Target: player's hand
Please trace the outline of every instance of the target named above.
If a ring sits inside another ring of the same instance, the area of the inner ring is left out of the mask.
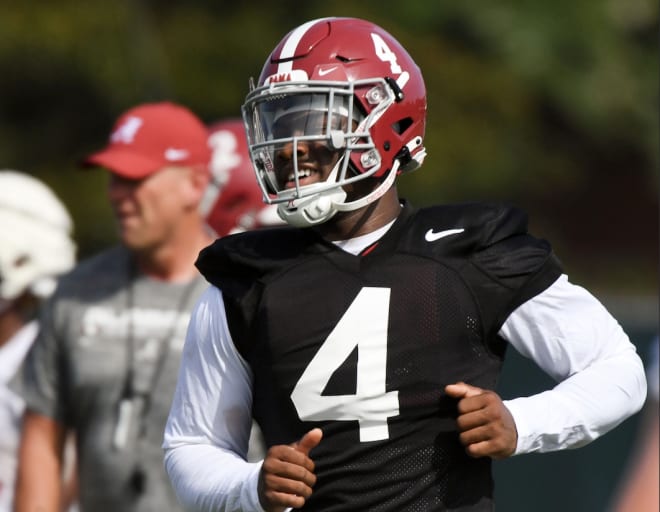
[[[282,512],[289,507],[300,508],[311,495],[316,479],[314,462],[309,456],[309,452],[318,445],[322,437],[322,430],[315,428],[306,433],[299,441],[290,445],[277,445],[270,448],[266,455],[259,475],[258,492],[260,503],[266,512]]]
[[[446,393],[451,397],[458,399],[458,411],[457,424],[460,435],[460,441],[465,447],[467,454],[475,458],[487,456],[496,459],[506,458],[514,453],[517,445],[517,431],[513,417],[497,393],[466,384],[461,382],[445,386]]]

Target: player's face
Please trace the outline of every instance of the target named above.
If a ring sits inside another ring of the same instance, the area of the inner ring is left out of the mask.
[[[190,206],[186,191],[189,186],[191,169],[172,167],[167,167],[143,179],[126,179],[111,172],[108,192],[111,205],[118,225],[121,241],[130,249],[139,251],[153,249],[165,244],[173,238],[181,219]]]
[[[330,147],[326,140],[299,140],[287,143],[275,151],[274,164],[279,190],[295,188],[295,170],[297,162],[299,185],[304,186],[323,181],[327,179],[343,152]],[[285,138],[298,136],[322,134],[326,131],[327,115],[322,112],[308,112],[288,115],[278,121],[273,130],[274,138]],[[336,125],[332,129],[341,129],[346,120],[338,116],[333,116],[333,121]]]

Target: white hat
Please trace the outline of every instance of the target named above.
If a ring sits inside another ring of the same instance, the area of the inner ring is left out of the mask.
[[[40,297],[46,297],[54,290],[56,277],[72,268],[75,261],[76,247],[71,237],[73,226],[71,218],[66,208],[49,187],[39,180],[27,174],[10,170],[0,170],[0,299],[11,300],[28,290]]]

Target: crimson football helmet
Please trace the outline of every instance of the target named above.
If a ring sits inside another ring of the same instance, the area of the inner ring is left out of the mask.
[[[201,210],[208,224],[219,237],[229,234],[271,225],[283,224],[282,220],[278,217],[275,206],[266,204],[263,200],[263,195],[256,181],[247,146],[244,124],[240,118],[218,121],[209,127],[209,145],[212,150],[210,167],[212,177],[201,204]]]
[[[265,202],[277,205],[279,216],[293,226],[307,226],[325,222],[338,212],[358,209],[378,199],[390,188],[399,173],[416,169],[423,162],[426,152],[423,145],[426,117],[426,91],[421,71],[405,49],[387,32],[371,22],[353,18],[322,18],[305,23],[287,34],[268,57],[256,85],[252,81],[242,111],[247,130],[249,150]],[[298,165],[298,144],[321,141],[341,156],[326,181],[300,185],[310,171]],[[342,186],[369,178],[377,178],[378,182],[369,193],[349,199]],[[292,147],[293,172],[279,177],[275,164],[277,153],[286,147]]]

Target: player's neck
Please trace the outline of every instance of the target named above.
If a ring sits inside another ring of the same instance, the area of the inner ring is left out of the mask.
[[[171,239],[166,243],[144,251],[135,251],[135,255],[137,267],[139,272],[155,279],[173,282],[185,282],[197,276],[198,272],[194,264],[201,250],[212,243],[213,239],[208,231],[201,227],[187,233],[185,237],[176,239]]]

